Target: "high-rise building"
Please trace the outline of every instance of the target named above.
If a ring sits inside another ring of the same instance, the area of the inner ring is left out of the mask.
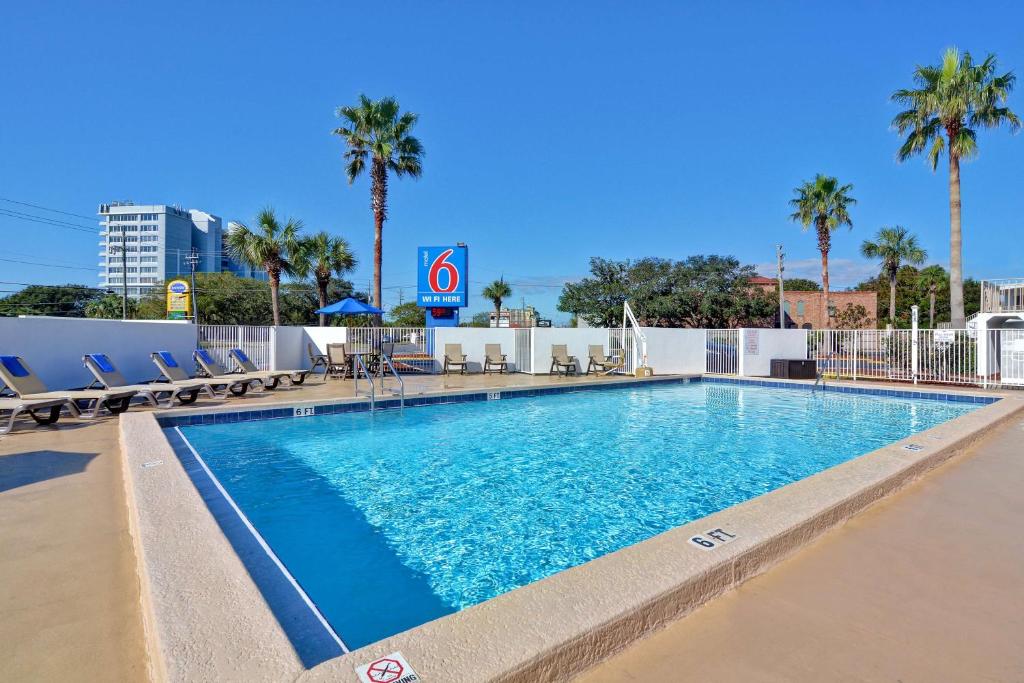
[[[204,211],[164,205],[138,205],[123,201],[100,205],[98,213],[101,217],[100,287],[120,291],[127,281],[128,296],[140,298],[154,287],[161,287],[168,278],[190,275],[190,268],[187,258],[194,249],[199,257],[196,272],[233,272],[244,277],[259,276],[251,270],[238,266],[225,253],[221,218]]]

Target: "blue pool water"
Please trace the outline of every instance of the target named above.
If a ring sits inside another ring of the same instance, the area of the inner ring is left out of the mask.
[[[417,407],[404,410],[182,427],[183,433],[349,647],[358,647],[479,602],[754,497],[975,409],[973,404],[827,393],[700,382],[622,388],[526,398]]]

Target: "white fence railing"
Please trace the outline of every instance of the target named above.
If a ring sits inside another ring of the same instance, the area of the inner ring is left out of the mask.
[[[527,373],[533,373],[533,328],[515,328],[514,360],[516,372]]]
[[[229,356],[230,349],[240,348],[258,368],[266,370],[272,368],[275,354],[273,328],[265,326],[204,325],[199,325],[197,330],[199,346],[209,351],[216,361],[227,369],[232,369],[234,365]]]
[[[705,331],[705,344],[706,364],[705,371],[710,374],[720,374],[733,375],[738,374],[739,366],[739,329],[710,329]]]

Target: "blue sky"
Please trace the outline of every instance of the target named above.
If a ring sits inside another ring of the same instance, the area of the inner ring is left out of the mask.
[[[422,179],[393,181],[385,240],[385,305],[414,297],[416,245],[466,241],[470,247],[473,312],[488,307],[478,295],[483,283],[504,274],[520,297],[554,317],[560,283],[585,275],[589,256],[681,258],[696,253],[733,254],[746,263],[771,264],[776,242],[784,242],[792,275],[818,276],[816,240],[787,219],[792,187],[822,171],[855,185],[854,230],[836,235],[831,256],[833,286],[849,286],[877,269],[858,256],[858,244],[884,224],[901,223],[919,235],[934,262],[948,263],[947,179],[918,160],[896,164],[897,136],[887,127],[897,108],[887,100],[892,90],[908,84],[915,63],[935,63],[946,46],[998,54],[1001,67],[1024,75],[1021,5],[996,2],[968,11],[960,3],[644,3],[596,2],[392,3],[17,3],[3,0],[4,37],[0,45],[0,196],[89,216],[100,202],[120,199],[203,208],[227,219],[250,220],[264,204],[350,239],[362,261],[352,279],[365,284],[372,270],[372,220],[366,179],[349,188],[343,176],[341,141],[332,135],[335,106],[354,102],[358,94],[391,95],[422,117],[416,131],[427,151]],[[1003,130],[980,135],[981,156],[963,167],[966,273],[976,277],[1024,276],[1024,250],[1020,249],[1024,211],[1024,137]],[[96,238],[85,233],[0,216],[3,282],[95,284]],[[1024,83],[1010,102],[1024,116]],[[3,208],[61,217],[0,201]]]

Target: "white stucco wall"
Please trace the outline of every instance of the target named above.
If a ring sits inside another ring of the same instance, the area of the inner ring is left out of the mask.
[[[124,321],[55,317],[20,317],[16,318],[0,318],[0,355],[21,355],[50,389],[74,388],[88,385],[94,379],[82,363],[82,357],[89,353],[105,353],[130,383],[156,379],[158,372],[149,355],[155,351],[171,351],[179,361],[191,368],[191,355],[197,344],[196,326],[186,321]]]
[[[445,344],[461,344],[463,353],[467,356],[467,372],[482,372],[486,344],[500,344],[502,352],[507,355],[508,372],[516,372],[515,359],[515,328],[459,328],[435,328],[434,353],[438,371],[443,367],[444,352]]]
[[[807,331],[800,329],[741,329],[738,347],[738,375],[743,376],[770,376],[770,363],[772,359],[807,359]],[[756,344],[751,343],[756,339]]]
[[[651,328],[647,327],[642,330],[647,339],[648,364],[656,374],[704,374],[706,365],[706,332],[702,329],[685,329]]]

